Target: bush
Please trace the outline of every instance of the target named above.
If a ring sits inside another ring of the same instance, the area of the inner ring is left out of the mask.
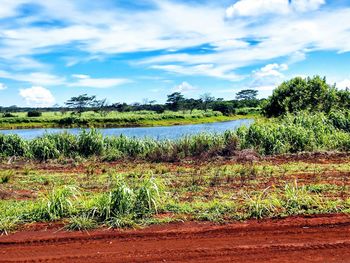
[[[2,115],[3,118],[8,118],[17,117],[17,116],[9,112],[4,112]]]
[[[326,79],[315,76],[316,77],[303,79],[304,78],[297,77],[283,83],[274,90],[272,96],[270,96],[263,107],[263,112],[267,117],[278,116],[288,113],[294,113],[300,111],[307,110],[314,112],[322,111],[327,113],[334,109],[345,108],[350,102],[350,95],[346,96],[342,93],[350,93],[349,91],[339,91],[334,87],[326,83]]]
[[[38,117],[42,116],[42,112],[36,111],[28,111],[27,113],[27,117]]]

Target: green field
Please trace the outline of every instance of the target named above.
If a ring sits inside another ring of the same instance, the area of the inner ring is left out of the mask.
[[[41,117],[27,117],[27,112],[16,112],[10,113],[16,117],[0,117],[0,129],[42,128],[59,128],[82,127],[94,127],[99,128],[151,126],[167,126],[185,124],[194,124],[215,122],[226,121],[243,118],[251,118],[257,115],[246,114],[244,110],[240,111],[245,115],[224,116],[221,112],[213,111],[193,110],[195,111],[178,111],[180,112],[166,111],[163,113],[158,113],[151,111],[119,112],[112,111],[107,113],[104,115],[90,111],[84,112],[80,115],[74,114],[71,112],[66,112],[63,114],[59,112],[43,112]]]

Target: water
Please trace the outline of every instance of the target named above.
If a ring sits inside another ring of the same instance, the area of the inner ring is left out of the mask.
[[[103,135],[108,136],[118,136],[122,134],[129,137],[134,137],[143,138],[145,137],[159,139],[176,139],[185,135],[190,135],[197,134],[203,132],[215,133],[219,133],[223,132],[227,130],[234,130],[242,126],[248,126],[253,123],[253,119],[241,119],[231,121],[189,125],[168,126],[154,127],[142,127],[120,128],[102,128],[98,129]],[[85,129],[79,128],[70,128],[66,129],[58,128],[48,128],[46,129],[24,129],[4,130],[0,130],[0,133],[7,134],[16,134],[20,135],[23,139],[32,139],[40,136],[46,133],[59,133],[65,131],[74,134],[78,134]]]

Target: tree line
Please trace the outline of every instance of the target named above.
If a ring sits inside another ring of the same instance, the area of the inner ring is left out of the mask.
[[[237,93],[235,100],[225,100],[222,98],[216,98],[208,93],[202,94],[198,99],[190,98],[186,98],[182,93],[177,92],[167,95],[166,103],[161,104],[153,100],[145,99],[143,103],[135,103],[131,104],[123,103],[117,103],[109,104],[106,99],[97,100],[96,96],[91,96],[84,94],[73,97],[66,101],[63,107],[56,107],[35,109],[31,108],[18,108],[14,106],[0,109],[3,113],[3,117],[12,117],[11,112],[28,111],[28,117],[36,117],[40,112],[49,111],[60,111],[64,114],[69,111],[79,115],[85,111],[94,111],[104,115],[111,111],[126,112],[147,110],[161,113],[166,110],[175,111],[192,111],[197,109],[218,111],[226,115],[231,115],[237,113],[242,114],[242,108],[257,108],[261,109],[261,113],[268,117],[276,117],[290,113],[304,111],[329,113],[333,110],[350,109],[350,92],[348,88],[341,90],[334,85],[328,84],[325,77],[315,76],[306,78],[296,77],[282,83],[274,90],[271,96],[266,99],[257,99],[258,91],[253,89],[244,89]]]
[[[74,96],[67,100],[62,107],[57,106],[46,108],[20,108],[16,106],[6,107],[0,108],[1,111],[5,114],[11,115],[11,112],[30,112],[27,117],[37,117],[37,112],[52,111],[60,111],[64,114],[69,111],[73,114],[81,115],[84,111],[94,111],[102,115],[106,115],[111,111],[126,112],[147,110],[161,113],[167,110],[174,111],[192,111],[197,109],[202,110],[212,110],[221,112],[225,115],[230,115],[235,113],[237,109],[248,107],[258,107],[263,100],[257,99],[258,91],[251,89],[246,89],[236,93],[236,99],[232,100],[225,100],[222,98],[216,98],[208,93],[202,94],[198,99],[190,98],[186,98],[182,93],[177,92],[167,95],[166,103],[158,103],[154,100],[145,99],[142,103],[136,103],[128,104],[124,102],[120,102],[109,104],[106,99],[97,99],[97,97],[86,94],[82,94],[78,96]]]

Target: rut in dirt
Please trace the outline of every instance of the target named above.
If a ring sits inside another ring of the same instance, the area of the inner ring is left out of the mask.
[[[350,262],[350,217],[345,215],[330,215],[306,218],[302,217],[295,217],[279,220],[250,221],[245,223],[235,223],[219,226],[207,223],[196,223],[192,222],[155,226],[140,230],[119,231],[115,230],[100,230],[87,233],[76,232],[72,233],[54,230],[42,231],[24,231],[8,236],[0,237],[0,262],[97,262]]]

